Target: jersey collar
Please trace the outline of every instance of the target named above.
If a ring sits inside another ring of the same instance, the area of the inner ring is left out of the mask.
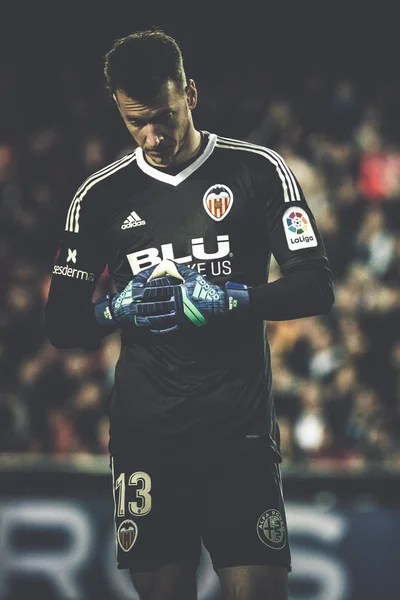
[[[136,149],[137,166],[146,174],[158,180],[171,185],[176,186],[186,179],[206,161],[213,152],[217,138],[216,134],[210,134],[208,142],[203,152],[191,164],[176,175],[171,175],[163,172],[153,167],[147,163],[143,156],[143,152],[141,148]]]

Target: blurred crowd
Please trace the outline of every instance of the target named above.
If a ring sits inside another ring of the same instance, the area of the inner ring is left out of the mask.
[[[294,89],[260,71],[246,83],[229,74],[197,82],[200,94],[194,120],[198,128],[272,147],[281,153],[299,180],[322,233],[334,275],[336,303],[329,316],[267,324],[272,352],[275,397],[285,461],[318,466],[335,465],[357,469],[374,462],[400,468],[400,277],[400,123],[396,119],[400,93],[389,81],[374,91],[353,78],[341,78],[312,74],[298,81]],[[42,330],[43,314],[52,268],[67,209],[76,190],[86,177],[134,148],[99,76],[88,77],[84,69],[66,66],[41,83],[40,94],[31,89],[26,109],[29,74],[22,78],[17,68],[0,71],[0,275],[2,292],[0,302],[0,452],[75,453],[106,454],[108,439],[108,422],[104,406],[111,389],[115,364],[119,353],[118,333],[105,338],[100,348],[91,352],[55,350],[46,339]],[[97,297],[109,289],[110,282],[105,272],[96,291]],[[280,277],[279,267],[273,262],[270,281]]]

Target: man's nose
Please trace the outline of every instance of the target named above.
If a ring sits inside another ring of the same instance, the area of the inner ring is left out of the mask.
[[[147,125],[146,136],[147,146],[153,148],[157,148],[159,144],[164,140],[164,136],[160,129],[157,125],[149,124]]]

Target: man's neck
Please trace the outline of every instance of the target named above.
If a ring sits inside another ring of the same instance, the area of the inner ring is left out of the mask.
[[[196,156],[200,149],[202,139],[201,132],[193,128],[189,132],[187,142],[182,150],[176,157],[176,159],[171,167],[178,166],[191,160],[195,156]]]

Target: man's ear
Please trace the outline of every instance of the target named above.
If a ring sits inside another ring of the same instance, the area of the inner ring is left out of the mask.
[[[191,79],[190,78],[186,87],[186,92],[189,109],[192,110],[196,107],[198,98],[197,89],[194,80]]]

